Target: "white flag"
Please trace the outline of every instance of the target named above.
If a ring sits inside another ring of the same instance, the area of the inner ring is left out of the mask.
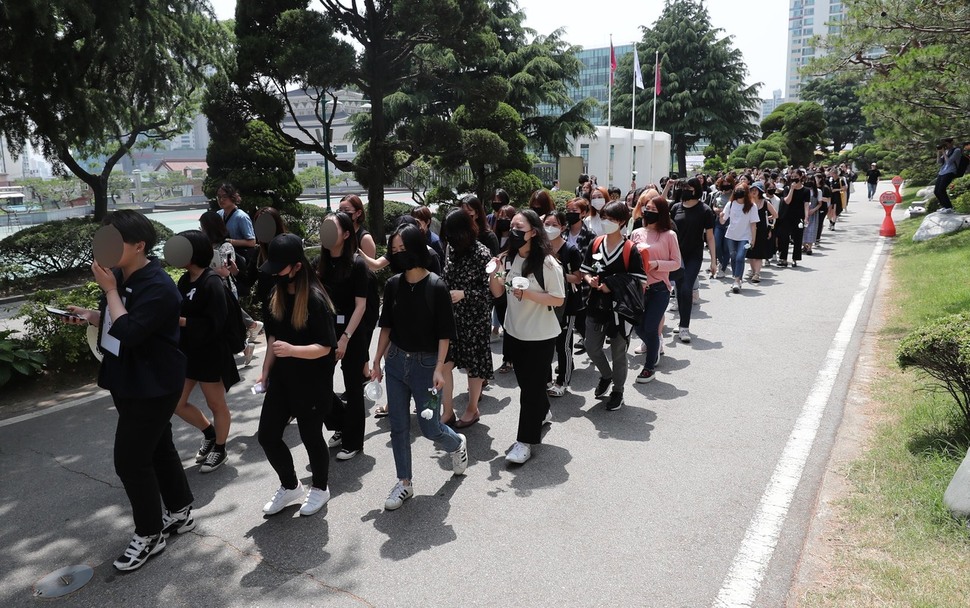
[[[634,46],[634,65],[633,69],[634,81],[635,86],[640,89],[645,89],[637,51],[635,44]]]

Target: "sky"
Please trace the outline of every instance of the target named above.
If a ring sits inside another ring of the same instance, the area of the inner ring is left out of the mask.
[[[605,47],[609,45],[611,35],[615,45],[629,44],[642,38],[641,26],[652,26],[659,16],[664,6],[664,0],[603,0],[596,2],[573,0],[519,0],[519,7],[526,13],[526,25],[541,34],[548,34],[558,28],[565,28],[565,38],[569,43],[587,48]],[[789,0],[706,0],[706,4],[713,25],[724,30],[724,35],[733,36],[733,46],[741,50],[748,70],[746,84],[762,83],[759,94],[763,98],[771,98],[773,90],[780,89],[784,92],[786,61]],[[218,19],[233,19],[236,0],[211,0]],[[309,7],[319,9],[321,4],[312,0]]]

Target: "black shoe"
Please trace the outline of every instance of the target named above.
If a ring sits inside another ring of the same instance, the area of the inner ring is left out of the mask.
[[[605,408],[609,411],[613,411],[617,410],[621,408],[623,404],[623,394],[615,391],[613,391],[610,396]]]
[[[192,514],[191,506],[188,506],[179,511],[172,512],[166,510],[163,514],[163,526],[162,535],[167,537],[173,534],[180,534],[188,532],[195,528],[196,523]]]
[[[120,571],[132,571],[137,569],[144,565],[150,557],[159,553],[165,549],[166,542],[162,533],[150,536],[140,536],[136,534],[133,537],[125,551],[118,559],[114,561],[113,566]]]
[[[604,396],[612,383],[612,379],[601,378],[598,383],[593,395],[597,398],[600,398]]]

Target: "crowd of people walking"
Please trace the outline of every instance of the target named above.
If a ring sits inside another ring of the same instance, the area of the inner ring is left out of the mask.
[[[795,266],[820,242],[827,221],[831,232],[848,206],[849,176],[837,168],[751,171],[670,179],[622,194],[581,179],[576,195],[557,210],[548,190],[535,191],[528,201],[512,201],[505,190],[494,191],[489,215],[477,195],[468,195],[444,216],[438,232],[431,208],[418,207],[396,221],[383,256],[365,226],[362,199],[349,194],[322,223],[320,259],[308,260],[302,239],[289,231],[275,208],[256,212],[272,218],[271,230],[255,230],[231,184],[218,188],[219,210],[202,214],[199,229],[180,233],[191,251],[176,285],[150,254],[158,239],[150,222],[137,212],[119,211],[107,217],[124,238],[124,256],[113,269],[93,263],[92,271],[103,293],[99,310],[71,307],[75,323],[98,325],[103,361],[98,383],[110,391],[119,414],[114,460],[132,505],[136,533],[114,567],[133,571],[164,549],[167,536],[193,530],[192,493],[172,437],[173,413],[203,434],[194,457],[201,473],[212,473],[231,459],[231,408],[226,392],[241,380],[233,356],[240,347],[248,366],[258,334],[265,333],[266,349],[253,394],[262,394],[257,439],[280,484],[262,510],[270,516],[297,502],[301,517],[317,514],[329,500],[330,450],[339,448],[335,460],[352,460],[365,449],[366,383],[385,385],[386,405],[375,409],[375,417],[388,417],[396,477],[383,507],[393,511],[414,495],[410,424],[414,411],[421,434],[449,456],[452,473],[463,476],[469,464],[467,429],[482,420],[484,392],[498,374],[513,373],[519,393],[518,427],[504,460],[520,466],[536,455],[555,400],[569,395],[578,356],[586,353],[598,378],[593,394],[607,412],[623,408],[631,355],[644,359],[634,383],[651,383],[661,365],[668,307],[676,314],[675,339],[689,345],[695,336],[691,324],[706,254],[710,281],[729,280],[734,295],[759,284],[764,265]],[[294,421],[310,462],[310,486],[302,485],[283,431]],[[455,409],[455,370],[468,376],[464,412]],[[212,419],[190,401],[198,385]],[[237,320],[246,339],[234,346],[229,328]],[[381,299],[375,272],[391,268]],[[344,390],[338,395],[333,383],[339,364]],[[260,313],[258,322],[239,307],[241,303]],[[493,349],[501,349],[500,366],[493,363]],[[634,334],[641,344],[630,352]]]

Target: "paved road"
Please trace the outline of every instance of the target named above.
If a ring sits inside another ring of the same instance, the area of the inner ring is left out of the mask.
[[[514,439],[518,408],[514,377],[499,375],[482,403],[483,421],[467,430],[471,464],[465,478],[451,477],[449,460],[419,436],[414,442],[415,496],[396,512],[383,512],[383,501],[395,479],[386,421],[368,420],[365,453],[350,461],[331,463],[332,502],[313,518],[299,518],[293,508],[266,519],[259,509],[279,485],[255,439],[260,402],[243,387],[232,390],[233,427],[228,465],[209,475],[199,475],[191,459],[200,436],[178,420],[175,434],[196,496],[197,530],[170,543],[165,552],[135,574],[117,575],[110,566],[132,533],[126,498],[113,471],[111,447],[115,414],[105,397],[0,428],[0,606],[32,606],[31,587],[35,580],[62,566],[84,562],[96,568],[94,580],[68,600],[75,606],[248,606],[316,605],[327,606],[712,606],[718,596],[737,606],[744,594],[725,594],[726,582],[753,588],[755,606],[783,606],[842,408],[872,292],[859,286],[868,266],[878,274],[888,250],[877,246],[882,209],[865,201],[863,187],[835,232],[825,231],[822,248],[796,269],[767,269],[762,283],[734,296],[727,281],[703,281],[690,346],[665,338],[666,355],[653,384],[627,386],[625,408],[608,413],[591,394],[597,378],[585,355],[578,358],[572,393],[554,402],[554,421],[530,462],[520,467],[508,467],[502,457]],[[789,510],[782,509],[778,536],[762,535],[763,496],[790,459],[786,446],[806,403],[817,399],[820,369],[831,369],[831,391]],[[306,461],[294,426],[286,434],[304,480]],[[858,323],[839,328],[854,299],[863,304]],[[843,363],[830,359],[836,344],[848,353]],[[642,358],[632,355],[631,384]],[[257,375],[253,367],[244,374],[247,387]],[[761,555],[754,569],[743,557]]]

